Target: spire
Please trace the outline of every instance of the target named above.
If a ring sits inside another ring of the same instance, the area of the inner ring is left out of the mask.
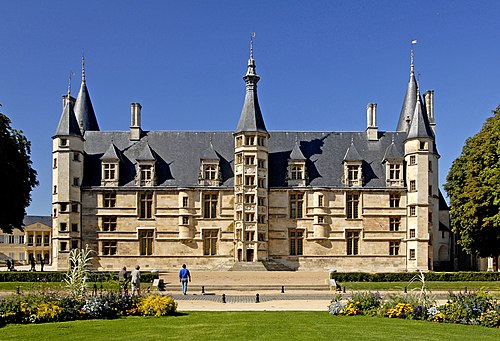
[[[67,95],[63,96],[64,100],[64,106],[58,126],[54,137],[59,136],[80,136],[82,135],[77,122],[73,108],[74,104],[74,98],[70,96],[71,90],[71,79],[72,73],[70,72],[69,80],[68,91]]]
[[[79,127],[83,135],[87,131],[98,131],[100,130],[88,91],[86,84],[85,73],[85,63],[83,51],[82,52],[82,81],[80,89],[75,104],[75,113]]]
[[[415,107],[414,112],[408,132],[407,139],[418,138],[433,138],[432,130],[430,127],[427,115],[424,112],[421,99],[420,92],[417,92],[417,102]]]
[[[411,122],[415,108],[416,103],[417,99],[417,84],[414,71],[414,51],[412,46],[411,54],[410,77],[406,94],[400,115],[396,131],[407,131],[407,121]],[[412,40],[412,45],[416,43],[416,40]]]
[[[267,132],[258,101],[257,90],[257,84],[260,78],[256,73],[256,68],[255,61],[253,58],[253,39],[256,33],[252,33],[250,43],[250,56],[247,67],[247,73],[243,78],[246,84],[246,93],[245,100],[236,131],[236,133],[247,131],[251,131]]]

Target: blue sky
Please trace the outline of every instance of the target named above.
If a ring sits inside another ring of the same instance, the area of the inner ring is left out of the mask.
[[[0,8],[0,99],[2,112],[11,118],[13,127],[22,129],[32,143],[32,159],[41,184],[33,191],[29,215],[48,215],[51,211],[51,140],[61,114],[61,97],[67,90],[69,72],[73,70],[72,95],[76,97],[79,88],[81,52],[85,49],[87,83],[101,130],[127,130],[130,123],[130,102],[140,102],[143,106],[142,125],[145,130],[188,130],[231,131],[236,128],[244,97],[244,75],[248,58],[250,33],[255,30],[254,55],[261,80],[259,84],[259,99],[268,130],[357,131],[366,129],[366,103],[378,103],[377,120],[380,131],[394,131],[408,84],[411,40],[418,39],[415,49],[415,67],[420,76],[421,90],[434,89],[438,148],[441,155],[439,172],[442,185],[452,161],[460,154],[465,139],[477,133],[486,119],[500,102],[500,19],[500,1],[292,1],[234,1],[41,1],[1,1]]]

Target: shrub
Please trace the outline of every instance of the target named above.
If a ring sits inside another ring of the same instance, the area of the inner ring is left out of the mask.
[[[171,315],[176,312],[177,304],[172,297],[168,296],[152,295],[147,297],[140,299],[138,303],[138,310],[142,315],[147,316],[155,316],[157,317]]]
[[[480,316],[479,320],[481,325],[488,327],[496,328],[500,328],[500,312],[496,310],[488,310],[484,312]]]
[[[341,301],[332,301],[329,306],[329,313],[332,315],[338,315],[342,313],[345,308],[346,304],[345,302]]]
[[[447,303],[440,309],[443,314],[446,321],[464,324],[480,324],[480,316],[489,309],[492,309],[493,305],[490,301],[492,299],[485,293],[480,291],[476,293],[472,292],[455,294],[454,293],[450,293]]]
[[[362,312],[366,312],[381,307],[381,297],[378,292],[374,293],[368,292],[355,292],[352,296],[349,302],[352,302],[357,309]]]

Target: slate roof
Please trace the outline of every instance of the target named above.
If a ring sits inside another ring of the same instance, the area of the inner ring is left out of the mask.
[[[417,101],[414,112],[407,138],[409,139],[414,138],[433,138],[433,133],[428,120],[428,115],[424,111],[420,97],[420,94],[417,94]]]
[[[293,160],[304,160],[306,159],[301,150],[300,151],[300,147],[298,141],[296,141],[295,145],[291,153],[290,154],[290,159]]]
[[[112,143],[119,149],[122,157],[120,169],[120,186],[135,187],[135,164],[147,144],[155,153],[158,187],[198,187],[199,163],[212,142],[213,149],[219,160],[222,180],[221,187],[234,187],[234,143],[233,132],[146,131],[140,141],[129,141],[129,131],[114,132],[88,131],[84,134],[85,168],[82,186],[100,186],[101,168],[100,159]],[[365,188],[386,188],[385,168],[383,162],[384,155],[394,138],[394,143],[402,146],[406,137],[405,132],[379,132],[379,141],[368,141],[366,132],[270,132],[271,137],[268,142],[269,156],[269,188],[288,187],[286,183],[288,160],[298,140],[302,154],[305,158],[309,181],[308,186],[329,187],[345,187],[342,183],[344,157],[348,148],[353,145],[361,159]]]
[[[74,112],[79,126],[82,132],[89,131],[99,131],[99,127],[87,87],[85,81],[82,82],[75,104]]]
[[[393,140],[392,142],[387,149],[384,156],[383,160],[391,160],[398,159],[402,158],[403,154],[403,153],[395,144]]]
[[[411,66],[410,77],[408,85],[407,90],[398,122],[397,126],[396,131],[406,131],[407,127],[406,118],[409,117],[411,123],[413,116],[417,100],[417,92],[418,86],[415,77],[414,73],[414,69],[413,63]]]
[[[38,216],[26,215],[23,220],[23,224],[26,226],[28,226],[36,223],[40,223],[50,227],[52,227],[52,217],[50,216]]]
[[[82,136],[73,108],[73,104],[74,98],[70,97],[63,109],[63,110],[56,132],[54,136]]]

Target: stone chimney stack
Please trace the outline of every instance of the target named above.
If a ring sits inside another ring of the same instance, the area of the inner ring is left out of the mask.
[[[367,106],[367,136],[369,141],[377,141],[378,139],[378,128],[376,122],[376,112],[377,104],[373,103],[369,103]]]
[[[136,141],[140,140],[141,134],[142,133],[141,126],[141,112],[142,106],[138,103],[131,103],[131,117],[130,136],[130,140],[132,141]]]
[[[435,129],[436,123],[435,125],[434,108],[434,90],[427,90],[424,94],[424,100],[427,114],[429,122],[430,125],[434,135],[436,134]]]

